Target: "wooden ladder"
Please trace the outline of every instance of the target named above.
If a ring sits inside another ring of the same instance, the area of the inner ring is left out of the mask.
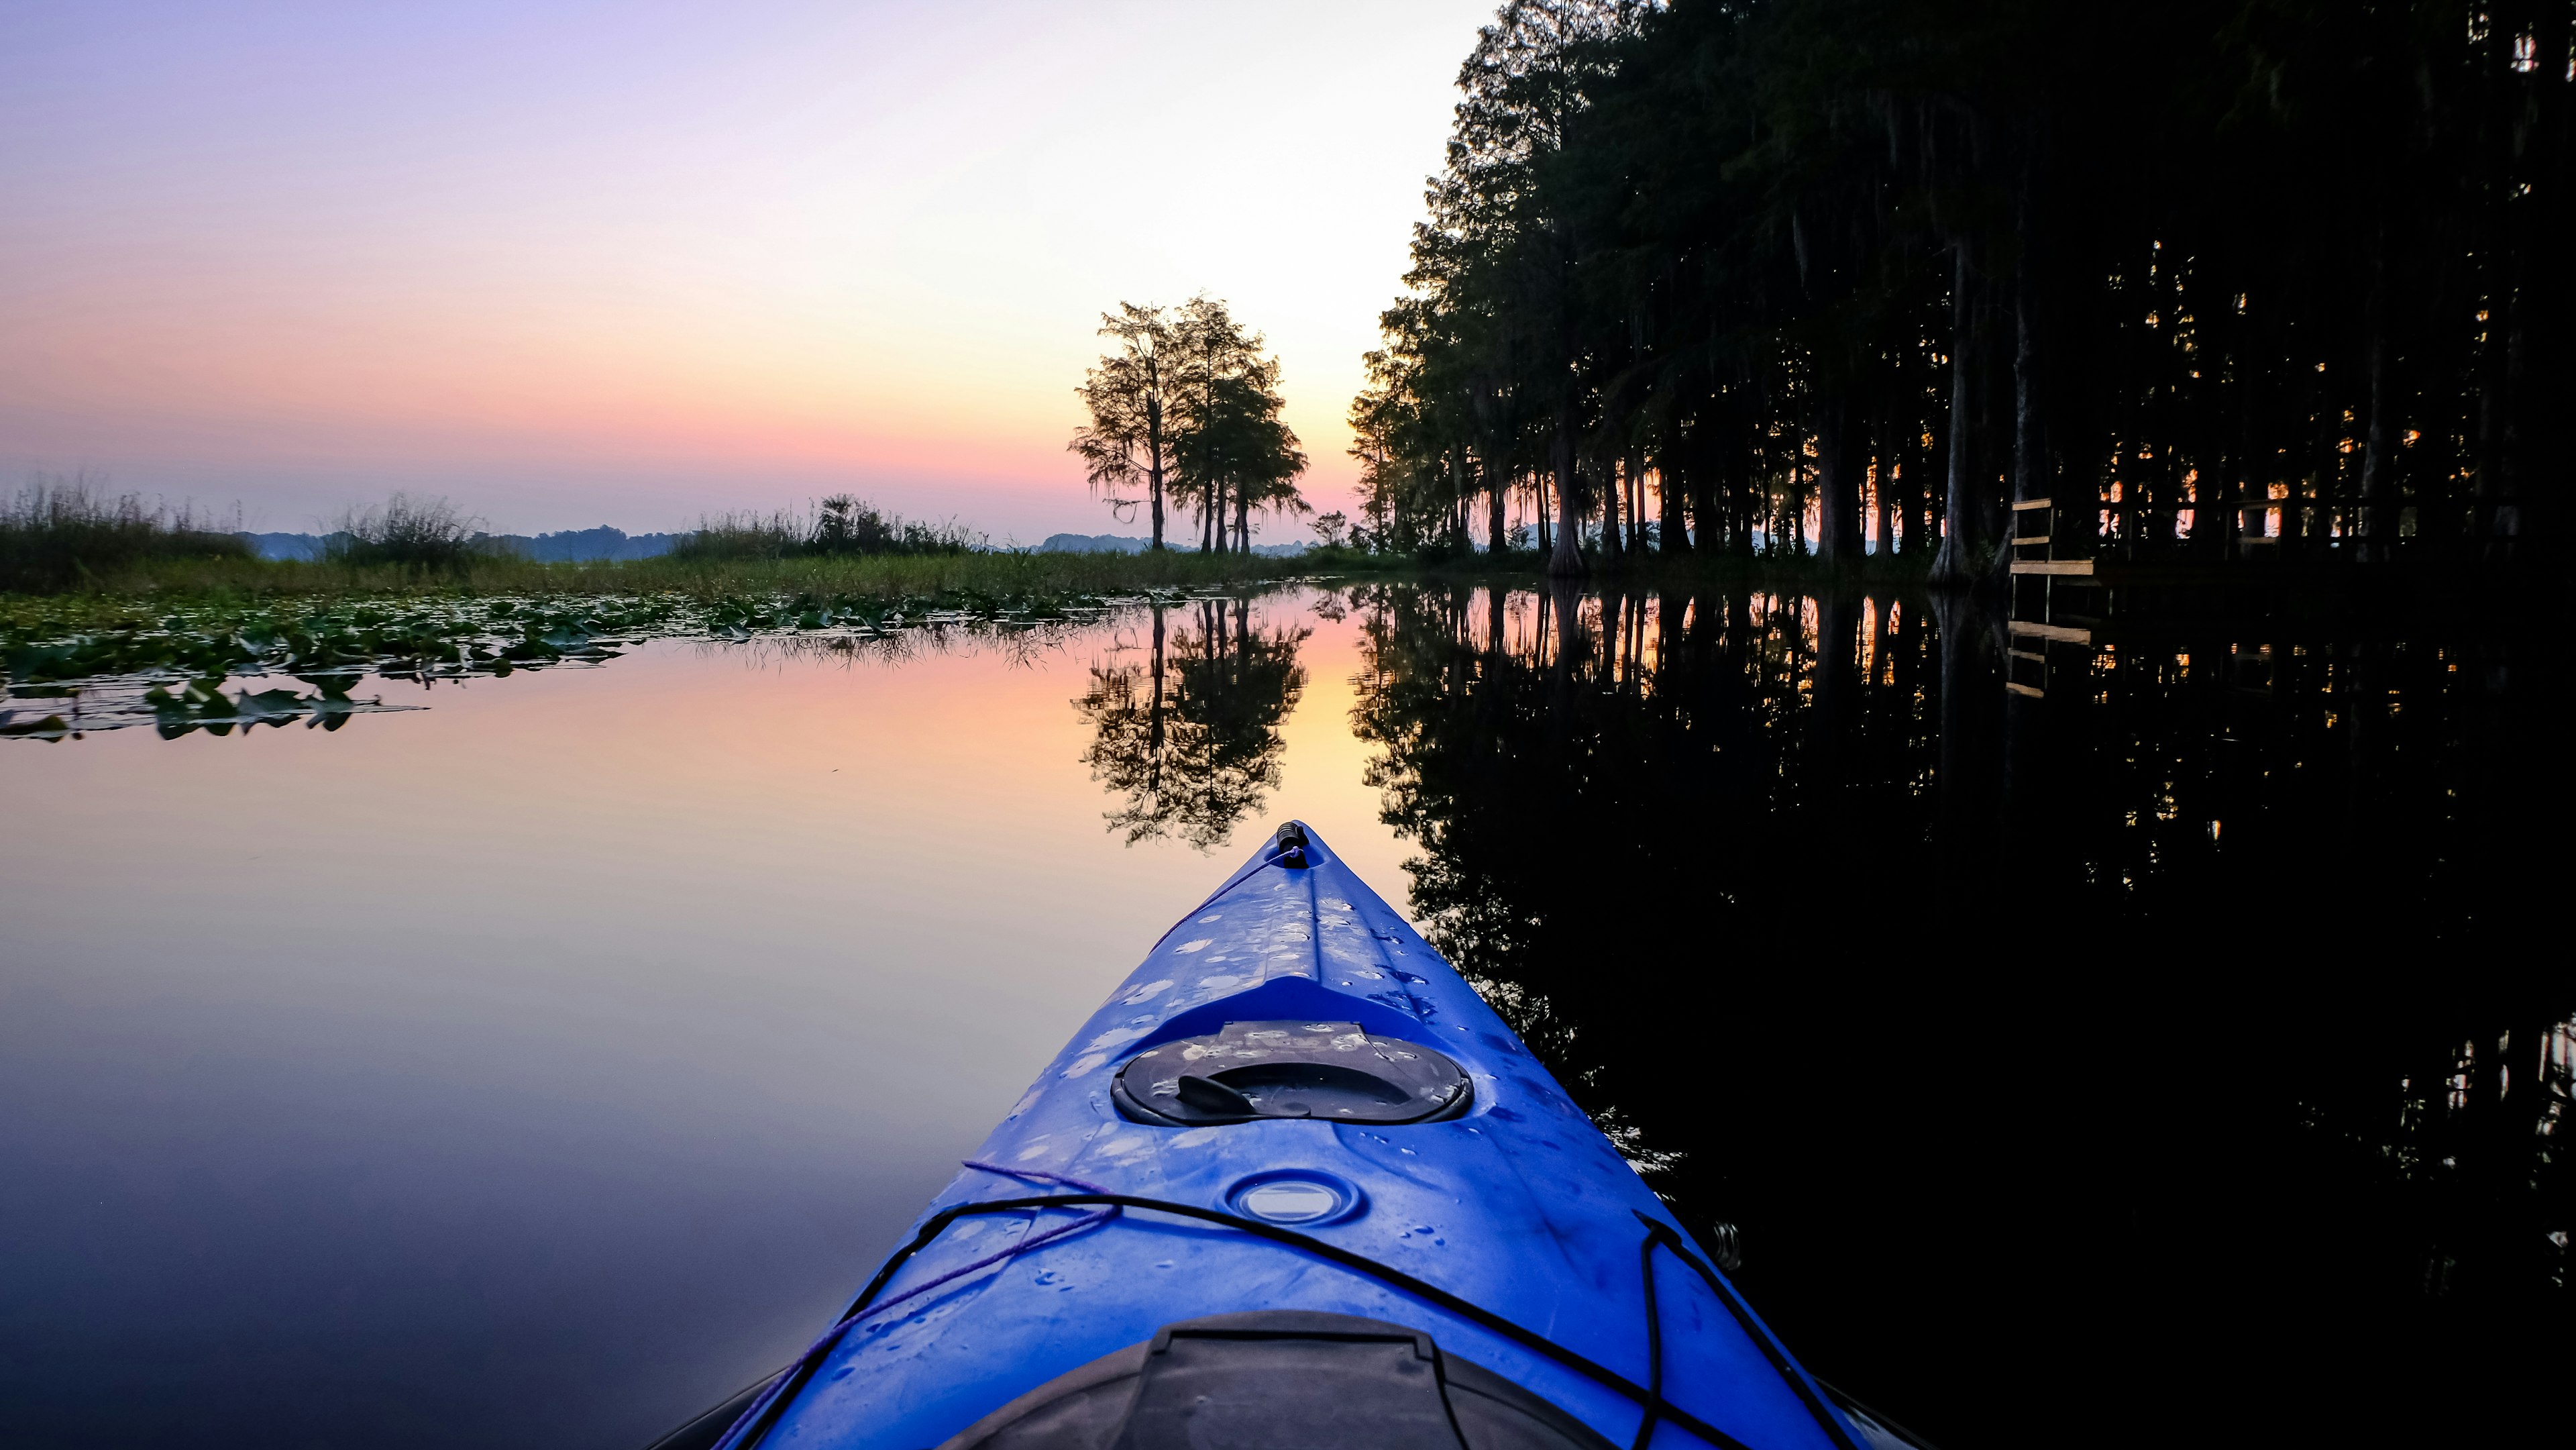
[[[2005,688],[2016,696],[2044,698],[2047,680],[2046,646],[2051,643],[2091,644],[2090,619],[2083,627],[2070,623],[2054,594],[2060,581],[2080,579],[2090,587],[2095,571],[2093,558],[2062,559],[2055,558],[2056,512],[2052,499],[2044,498],[2012,502],[2007,543],[2009,554],[2009,646]]]

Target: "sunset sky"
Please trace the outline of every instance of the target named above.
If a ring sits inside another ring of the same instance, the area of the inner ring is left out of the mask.
[[[0,5],[0,484],[85,469],[117,488],[242,508],[248,528],[300,531],[396,488],[444,494],[502,531],[685,528],[705,510],[786,505],[839,489],[1027,543],[1054,531],[1121,532],[1064,448],[1099,312],[1121,299],[1177,301],[1205,289],[1270,338],[1320,507],[1347,502],[1344,414],[1442,148],[1457,70],[1493,0],[1314,0],[1296,5],[735,3],[128,3],[62,0]]]

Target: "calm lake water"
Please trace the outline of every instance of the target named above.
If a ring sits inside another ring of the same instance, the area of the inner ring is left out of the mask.
[[[1043,632],[644,643],[603,664],[354,690],[422,708],[220,737],[126,729],[0,747],[0,1440],[33,1445],[578,1446],[630,1450],[786,1359],[822,1325],[1111,984],[1281,819],[1306,819],[1471,973],[1689,1217],[1742,1226],[1747,1291],[1818,1371],[1948,1447],[2284,1437],[2461,1444],[2564,1419],[2576,1181],[2564,1159],[2576,993],[2567,944],[2565,651],[2536,629],[2314,625],[2270,617],[2134,623],[2054,644],[1908,597],[1609,596],[1368,585],[1186,603]]]

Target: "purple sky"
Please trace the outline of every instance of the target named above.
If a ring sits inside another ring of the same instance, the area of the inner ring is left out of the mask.
[[[85,469],[122,488],[242,507],[249,527],[298,530],[399,487],[443,493],[503,530],[684,527],[706,510],[777,506],[848,488],[912,515],[959,517],[1002,539],[1117,529],[1064,450],[1098,312],[1118,301],[1222,295],[1277,348],[1319,505],[1342,502],[1352,473],[1342,421],[1446,133],[1455,75],[1488,1],[1276,5],[436,4],[21,3],[0,13],[0,482]]]

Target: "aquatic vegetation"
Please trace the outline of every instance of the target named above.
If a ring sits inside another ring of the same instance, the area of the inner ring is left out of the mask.
[[[519,670],[605,662],[636,641],[696,637],[722,644],[786,640],[811,649],[852,649],[925,632],[1010,634],[1087,621],[1120,607],[1222,597],[1167,588],[1104,594],[1022,596],[971,586],[922,595],[823,591],[534,595],[220,598],[182,605],[141,598],[0,596],[0,676],[14,705],[0,713],[0,736],[57,739],[95,730],[154,724],[166,737],[201,728],[217,734],[295,719],[335,730],[348,714],[395,708],[351,699],[346,692],[361,675],[424,681],[440,677],[505,676]],[[303,680],[320,694],[254,689],[255,681],[280,676]]]

